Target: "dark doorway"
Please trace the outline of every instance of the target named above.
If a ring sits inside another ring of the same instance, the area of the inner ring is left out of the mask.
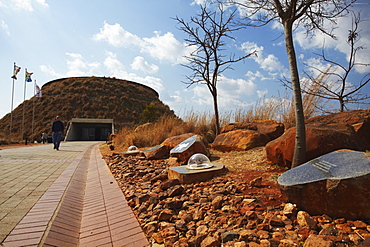
[[[81,138],[80,140],[87,141],[106,141],[110,133],[110,129],[105,127],[81,127],[80,131],[77,131],[82,133]]]
[[[89,119],[73,118],[69,125],[65,140],[68,141],[104,141],[108,140],[110,134],[114,134],[113,119]]]

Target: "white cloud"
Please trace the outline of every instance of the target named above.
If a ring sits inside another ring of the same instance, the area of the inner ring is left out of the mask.
[[[206,86],[207,85],[195,85],[192,90],[194,94],[192,101],[197,103],[197,104],[201,106],[204,105],[209,106],[213,105],[213,100],[211,94]]]
[[[245,0],[234,0],[231,2],[239,3],[241,4],[236,4],[237,10],[238,8],[239,16],[242,18],[247,18],[245,17],[252,18],[257,16],[257,13],[254,12],[256,8],[260,9],[260,11],[258,11],[258,14],[263,14],[261,15],[267,14],[269,13],[262,8],[260,8],[260,3],[257,2],[259,1],[253,1],[247,2],[248,7],[246,7],[246,3]],[[264,1],[265,6],[263,7],[269,8],[271,6],[267,7],[266,6],[266,4],[272,4],[268,2],[270,1]]]
[[[174,64],[178,64],[186,62],[186,59],[182,56],[189,55],[193,48],[189,47],[184,43],[179,42],[172,33],[168,32],[161,36],[159,32],[154,32],[155,36],[150,38],[143,38],[146,44],[142,46],[142,51],[149,54],[154,58],[161,60],[168,60]]]
[[[82,76],[100,76],[99,71],[101,68],[101,64],[98,62],[87,62],[81,54],[71,53],[65,53],[70,58],[66,60],[68,71],[65,73],[60,73],[55,71],[51,66],[47,65],[41,65],[40,70],[46,74],[51,75],[57,78],[69,77]],[[148,86],[152,88],[158,92],[164,91],[163,81],[159,78],[150,76],[142,77],[139,76],[134,73],[130,73],[126,71],[122,63],[117,59],[117,55],[111,52],[107,52],[106,57],[103,63],[104,67],[108,70],[109,76],[119,78],[136,82]]]
[[[276,29],[282,32],[284,31],[284,28],[279,19],[279,22],[278,20],[274,20],[272,23],[271,27],[272,29]]]
[[[180,91],[176,91],[175,90],[174,95],[169,96],[171,99],[172,100],[171,103],[176,103],[176,104],[180,103],[184,104],[182,103],[185,103],[185,101],[183,97],[181,92]]]
[[[120,71],[124,70],[124,66],[122,64],[117,58],[116,54],[115,54],[111,52],[107,52],[107,56],[103,63],[105,67],[107,67],[111,73],[112,72],[114,74],[119,72]]]
[[[37,3],[45,7],[48,7],[48,5],[45,0],[35,0]]]
[[[62,74],[57,72],[49,65],[40,65],[40,70],[45,73],[45,74],[50,75],[56,78],[61,78],[66,77]]]
[[[128,80],[143,84],[152,88],[158,92],[164,91],[163,81],[159,78],[153,77],[151,76],[141,77],[133,73],[128,73],[128,72],[124,70],[124,67],[121,62],[117,59],[116,54],[109,52],[108,52],[106,58],[104,62],[105,67],[107,68],[111,75],[111,76]]]
[[[331,48],[335,47],[337,42],[333,39],[326,35],[321,32],[317,32],[316,34],[311,37],[307,36],[306,31],[304,28],[298,28],[298,29],[294,34],[294,41],[299,44],[300,47],[307,50],[315,48],[320,48],[322,47],[324,43],[327,48]]]
[[[16,0],[12,1],[12,4],[15,10],[16,9],[29,11],[33,11],[34,10],[32,6],[31,0]]]
[[[190,4],[193,5],[202,5],[202,6],[209,0],[195,0]]]
[[[35,3],[42,6],[43,7],[48,7],[48,4],[44,1],[46,0],[0,0],[0,7],[10,9],[24,11],[34,11],[34,9]]]
[[[248,101],[248,97],[254,94],[257,86],[250,80],[247,81],[242,79],[232,79],[221,75],[219,78],[218,87],[217,85],[218,93],[218,102],[219,108],[229,109],[236,108],[245,107],[249,105]],[[213,99],[206,85],[197,85],[193,87],[193,91],[194,95],[192,99],[193,101],[202,106],[213,106]]]
[[[181,89],[183,90],[178,90],[174,92],[164,91],[160,92],[160,97],[162,102],[167,105],[170,106],[171,109],[175,111],[178,116],[182,115],[181,114],[180,112],[181,112],[185,113],[184,108],[185,108],[190,105],[194,105],[191,97],[191,91],[185,90],[187,89]]]
[[[4,29],[4,33],[5,32],[7,36],[10,36],[9,28],[7,24],[6,24],[4,20],[1,20],[0,26],[3,31]]]
[[[264,47],[262,46],[258,46],[256,43],[247,41],[248,42],[244,42],[241,46],[241,49],[245,51],[246,54],[250,54],[250,53],[254,52],[256,53],[256,57],[261,56],[264,49]]]
[[[316,58],[312,58],[307,60],[307,65],[314,67],[307,70],[309,71],[311,76],[320,80],[323,85],[328,89],[335,92],[339,93],[339,91],[343,89],[342,79],[337,75],[344,75],[345,72],[343,71],[341,67],[330,67],[330,64],[324,62]],[[349,89],[354,87],[355,85],[352,84],[348,78],[346,81],[345,90],[347,93]],[[320,72],[320,71],[328,73],[331,73],[324,77],[323,78]],[[303,81],[311,81],[307,78],[302,78]],[[309,83],[306,87],[310,87]],[[312,69],[315,68],[317,69]]]
[[[329,67],[330,65],[326,63],[324,63],[318,58],[311,58],[304,62],[308,65],[308,68],[306,69],[312,76],[316,77],[320,75],[319,69],[321,71],[326,71]],[[315,68],[317,69],[314,69]]]
[[[66,53],[66,55],[70,58],[66,60],[67,67],[68,69],[66,73],[63,73],[57,72],[49,65],[41,65],[40,67],[41,71],[49,75],[51,75],[55,77],[65,77],[84,76],[88,76],[97,75],[99,67],[102,65],[98,62],[92,62],[90,63],[86,61],[85,60],[82,56],[82,55],[74,53]]]
[[[275,75],[283,76],[287,76],[289,71],[285,68],[275,55],[271,54],[264,55],[264,47],[262,46],[258,46],[256,43],[252,42],[246,42],[241,45],[241,49],[245,51],[246,55],[256,51],[256,55],[249,56],[255,61],[255,62],[259,64],[260,68],[261,68],[266,71],[272,76],[277,76]]]
[[[281,41],[277,43],[273,43],[272,45],[276,47],[281,47],[285,46],[285,41]]]
[[[106,23],[105,22],[103,28],[101,28],[99,33],[93,36],[93,40],[98,41],[105,41],[109,44],[118,47],[123,47],[134,46],[138,48],[142,53],[147,54],[156,59],[162,61],[168,61],[174,64],[179,64],[187,61],[183,56],[185,55],[189,55],[193,48],[189,47],[184,43],[179,42],[172,33],[168,32],[162,36],[158,31],[154,32],[154,36],[152,37],[141,38],[125,30],[117,23],[113,25]]]
[[[89,63],[85,61],[85,60],[82,56],[82,55],[74,53],[67,53],[65,54],[71,58],[71,59],[67,61],[68,71],[66,75],[69,76],[87,76],[96,74],[97,70],[100,66],[100,63],[96,62]]]
[[[139,45],[143,42],[142,41],[138,36],[134,35],[129,32],[125,30],[117,23],[113,25],[111,25],[105,22],[99,33],[93,36],[93,40],[98,41],[105,41],[109,44],[118,47],[126,47],[132,45]]]
[[[271,54],[270,54],[266,56],[268,57],[257,59],[256,60],[261,66],[261,68],[267,71],[272,72],[278,71],[282,72],[284,70],[284,66],[283,66],[275,55]]]
[[[337,39],[336,40],[329,37],[321,32],[316,32],[314,36],[307,38],[305,34],[305,30],[301,28],[296,32],[294,36],[295,40],[301,48],[308,50],[309,49],[321,49],[324,44],[326,56],[330,59],[334,59],[330,56],[333,50],[335,50],[345,54],[348,62],[350,55],[350,47],[347,43],[348,32],[351,28],[352,22],[351,15],[347,15],[349,16],[339,18],[337,22],[337,27],[333,32]],[[369,63],[369,57],[370,39],[369,20],[361,22],[358,30],[361,30],[360,34],[361,38],[357,45],[363,45],[369,49],[359,50],[356,57],[356,62],[361,63]],[[355,70],[360,73],[366,73],[370,72],[370,66],[356,66]],[[325,25],[329,30],[330,25]],[[361,18],[364,20],[367,18]]]
[[[256,91],[259,98],[265,97],[267,95],[268,91],[269,90],[265,90],[263,91],[258,90]]]
[[[220,96],[227,98],[237,98],[241,96],[239,95],[244,95],[249,96],[254,94],[255,93],[256,85],[250,80],[247,81],[242,79],[234,79],[228,78],[224,76],[220,76],[219,78],[218,89]]]
[[[254,72],[250,71],[249,71],[245,74],[248,78],[249,76],[249,79],[253,81],[257,79],[261,80],[262,81],[272,79],[268,77],[266,77],[259,71]]]
[[[139,56],[138,56],[134,58],[134,60],[131,65],[131,68],[135,70],[140,70],[146,73],[148,73],[150,74],[158,72],[159,68],[157,65],[152,64],[150,65],[143,57]]]

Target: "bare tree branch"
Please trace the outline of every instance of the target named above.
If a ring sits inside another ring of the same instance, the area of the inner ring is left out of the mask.
[[[330,65],[330,70],[326,70],[324,71],[317,67],[305,64],[306,66],[315,70],[322,74],[326,75],[330,82],[321,82],[318,84],[323,90],[323,92],[317,94],[316,96],[332,100],[337,100],[339,103],[339,109],[341,112],[345,110],[347,104],[360,103],[365,100],[370,98],[370,95],[364,94],[363,96],[360,91],[370,80],[370,72],[363,76],[361,80],[357,84],[348,82],[348,78],[351,73],[356,67],[365,66],[369,66],[370,64],[356,62],[356,58],[357,52],[365,48],[364,46],[356,44],[360,41],[360,35],[359,24],[361,21],[361,17],[360,12],[357,13],[351,12],[352,16],[352,27],[348,32],[347,43],[349,47],[349,56],[347,64],[343,65],[336,61],[327,57],[325,53],[325,46],[323,45],[321,54],[313,53],[318,56],[320,60]],[[306,93],[313,93],[308,91],[303,91]],[[313,79],[311,83],[316,83]]]
[[[180,25],[179,29],[189,36],[184,41],[190,46],[197,47],[190,55],[185,57],[189,63],[181,65],[193,71],[191,75],[186,77],[188,86],[195,84],[205,84],[213,97],[215,116],[216,135],[220,132],[219,115],[218,113],[217,88],[218,77],[225,71],[232,68],[232,64],[243,60],[253,54],[253,53],[237,58],[232,54],[227,59],[224,53],[226,44],[224,39],[234,39],[231,33],[244,27],[232,25],[236,14],[236,9],[227,15],[225,11],[223,10],[222,5],[218,5],[218,9],[215,11],[208,10],[207,5],[201,6],[201,13],[196,16],[190,18],[190,22],[187,22],[183,19],[178,17],[174,18]]]
[[[245,10],[245,19],[244,25],[257,27],[266,25],[273,21],[279,21],[284,28],[284,35],[290,71],[290,75],[291,79],[294,98],[296,122],[296,140],[292,167],[299,165],[306,161],[305,157],[306,147],[306,143],[305,124],[299,75],[293,39],[293,30],[298,27],[304,27],[307,35],[312,34],[316,31],[320,31],[334,38],[333,29],[327,29],[324,25],[324,21],[328,21],[335,24],[338,17],[346,14],[347,8],[356,0],[223,0],[224,4],[230,5],[234,5],[241,9]]]

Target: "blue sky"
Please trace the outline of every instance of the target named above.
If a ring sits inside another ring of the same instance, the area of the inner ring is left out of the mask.
[[[200,0],[140,0],[136,1],[122,0],[62,0],[0,0],[0,42],[2,46],[0,58],[1,93],[0,102],[0,118],[11,111],[12,74],[14,62],[22,68],[14,85],[14,108],[23,101],[25,69],[33,73],[32,78],[40,86],[54,79],[78,76],[103,76],[131,80],[151,87],[159,93],[160,99],[181,117],[190,111],[200,112],[213,111],[211,95],[205,85],[194,85],[190,87],[182,83],[191,72],[179,64],[187,62],[182,58],[192,50],[184,44],[185,34],[178,29],[178,24],[172,18],[177,16],[186,20],[198,13]],[[253,50],[258,50],[258,56],[253,56],[233,66],[234,70],[226,71],[221,77],[218,85],[220,111],[228,112],[246,108],[254,104],[265,95],[265,100],[283,94],[284,88],[278,80],[284,76],[289,77],[289,73],[282,30],[277,22],[263,28],[248,28],[234,33],[235,40],[228,40],[226,55],[232,53],[242,56]],[[324,41],[327,48],[327,55],[342,63],[346,62],[348,47],[345,42],[351,22],[349,18],[338,19],[338,27],[335,32],[339,40],[333,40],[320,34],[307,38],[299,28],[295,34],[296,49],[301,72],[305,69],[303,63],[314,64],[319,67],[326,67],[316,59],[313,52],[320,52]],[[358,55],[359,62],[370,63],[370,21],[361,23],[361,43],[368,47]],[[370,19],[370,3],[359,4],[355,5],[356,10],[361,10],[362,19]],[[355,83],[366,73],[370,73],[370,65],[355,71],[349,81]],[[26,100],[33,96],[34,87],[32,83],[26,83]],[[362,91],[370,94],[370,85]]]

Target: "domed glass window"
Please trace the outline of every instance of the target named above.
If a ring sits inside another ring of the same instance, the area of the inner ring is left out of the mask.
[[[199,153],[198,153],[191,156],[188,161],[187,168],[190,169],[204,169],[213,167],[209,159],[206,155]]]
[[[135,146],[130,146],[128,149],[129,152],[135,151],[139,151],[137,147]]]

